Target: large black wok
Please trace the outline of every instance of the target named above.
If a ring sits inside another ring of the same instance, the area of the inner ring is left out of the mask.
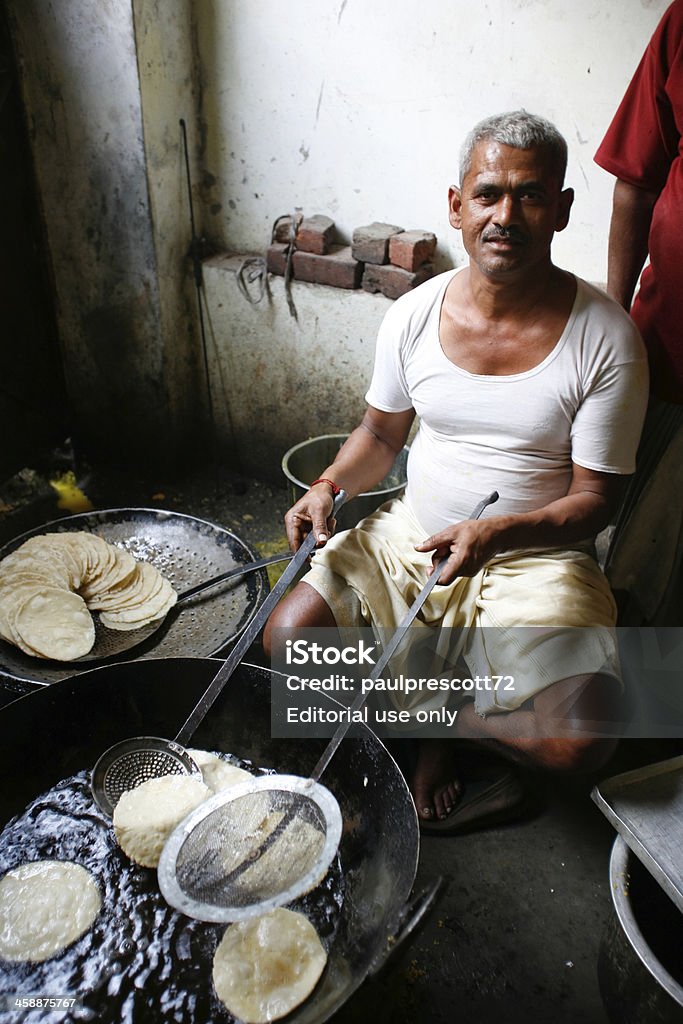
[[[362,725],[346,738],[326,772],[325,782],[338,798],[345,822],[340,854],[346,887],[339,928],[332,945],[328,968],[316,992],[287,1019],[309,1024],[327,1019],[386,957],[397,933],[410,928],[411,921],[421,912],[405,909],[416,872],[419,844],[417,820],[409,792],[394,760],[380,741]],[[32,799],[62,779],[91,766],[103,750],[120,739],[144,733],[173,737],[218,668],[216,660],[175,658],[109,665],[72,677],[32,693],[0,709],[0,825],[22,810]],[[308,774],[322,750],[325,740],[272,740],[270,724],[270,685],[284,685],[284,677],[256,666],[241,665],[192,741],[194,746],[231,752],[256,764],[298,774]],[[210,985],[210,964],[201,983]]]

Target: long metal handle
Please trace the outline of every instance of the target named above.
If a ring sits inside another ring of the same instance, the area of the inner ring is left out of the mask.
[[[182,604],[191,598],[219,584],[276,563],[289,560],[293,557],[291,551],[266,557],[238,566],[219,575],[196,585],[182,592],[178,597],[176,605]]]
[[[427,917],[432,910],[445,887],[444,879],[440,875],[432,883],[410,899],[389,928],[385,944],[371,962],[369,976],[373,977],[396,955],[401,952],[401,945],[415,933],[416,929],[425,923]]]
[[[372,673],[367,678],[374,680],[381,677],[382,672],[401,643],[407,631],[435,586],[447,561],[445,556],[435,567],[432,573],[387,644]],[[312,772],[310,778],[317,783],[325,770],[351,725],[355,716],[355,712],[361,708],[369,694],[361,689],[349,710],[349,718],[339,726]],[[473,520],[478,519],[485,508],[499,499],[498,491],[494,491],[477,504],[469,518]]]
[[[309,533],[255,616],[250,621],[226,660],[213,679],[175,738],[175,740],[185,747],[230,678],[277,604],[312,552],[317,542],[313,529]],[[341,508],[347,496],[343,489],[335,498],[333,516]]]

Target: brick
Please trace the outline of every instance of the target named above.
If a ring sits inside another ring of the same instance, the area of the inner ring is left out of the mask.
[[[437,239],[434,233],[414,230],[394,235],[389,239],[389,262],[410,272],[414,272],[423,264],[433,258],[436,249]]]
[[[332,219],[323,215],[314,215],[314,216],[303,219],[299,227],[296,237],[296,246],[297,250],[320,255],[329,253],[334,242],[335,234],[335,225]]]
[[[415,272],[409,272],[399,267],[387,264],[381,266],[366,264],[362,280],[362,289],[371,292],[380,292],[390,299],[395,299],[421,284],[433,276],[434,270],[432,263],[425,263]]]
[[[374,222],[369,225],[357,228],[353,231],[352,244],[352,256],[359,261],[379,265],[387,263],[389,239],[393,236],[404,231],[401,227],[380,222]]]
[[[352,289],[360,287],[363,265],[352,258],[350,246],[334,245],[330,254],[321,255],[295,250],[293,257],[294,276],[296,280],[328,285],[340,288]]]
[[[288,244],[275,242],[268,247],[266,256],[267,268],[268,272],[277,275],[284,276],[285,272]]]

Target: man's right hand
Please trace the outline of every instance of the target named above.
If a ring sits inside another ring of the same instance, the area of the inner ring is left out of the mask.
[[[372,490],[390,471],[396,457],[405,443],[415,414],[413,408],[400,413],[388,413],[368,406],[360,426],[353,431],[335,457],[333,464],[323,469],[319,479],[309,490],[285,515],[285,524],[288,541],[293,551],[297,550],[309,532],[313,530],[319,547],[323,545],[334,532],[336,525],[333,512],[336,488],[342,485],[347,493],[347,500],[363,492]]]
[[[287,537],[290,547],[295,552],[300,547],[304,539],[312,529],[317,539],[317,547],[323,546],[336,529],[336,520],[332,514],[334,503],[334,495],[328,483],[320,482],[313,486],[285,515],[285,525]]]

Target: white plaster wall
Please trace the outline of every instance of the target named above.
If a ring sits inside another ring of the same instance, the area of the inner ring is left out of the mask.
[[[378,219],[438,234],[440,268],[462,264],[465,255],[447,221],[446,189],[456,179],[460,141],[477,120],[491,113],[523,106],[553,120],[567,137],[570,151],[568,181],[577,191],[571,224],[555,241],[555,261],[594,281],[605,281],[607,237],[613,182],[591,159],[667,1],[660,0],[422,0],[196,0],[204,151],[203,221],[205,233],[226,250],[264,253],[275,218],[296,208],[332,216],[346,241],[355,227]],[[259,306],[249,306],[235,286],[235,261],[217,259],[206,268],[207,298],[211,328],[211,369],[221,436],[237,441],[247,468],[277,479],[280,458],[289,446],[310,436],[350,428],[360,414],[372,367],[375,334],[388,299],[294,282],[292,292],[299,314],[297,322],[288,315],[281,279],[271,278],[269,293]]]
[[[196,0],[203,82],[203,115],[207,133],[205,168],[216,179],[207,201],[206,231],[233,250],[263,251],[275,217],[296,207],[332,216],[347,240],[353,228],[376,219],[437,232],[443,265],[459,264],[464,256],[446,218],[446,191],[456,178],[459,147],[469,128],[484,115],[521,106],[552,119],[566,136],[570,149],[568,181],[577,191],[572,223],[556,244],[556,261],[592,280],[604,280],[612,179],[592,162],[594,152],[668,0],[397,0]]]
[[[58,297],[61,340],[77,420],[116,455],[146,451],[151,459],[167,458],[207,413],[195,300],[188,257],[189,229],[179,117],[187,119],[199,230],[220,249],[264,253],[275,217],[294,209],[331,215],[346,241],[355,227],[377,219],[437,232],[440,268],[463,262],[459,240],[447,225],[446,193],[456,176],[460,141],[477,119],[496,111],[522,106],[553,119],[570,143],[569,180],[577,194],[571,225],[556,240],[556,261],[592,280],[604,280],[612,181],[591,159],[667,0],[262,0],[9,0]],[[277,478],[283,450],[307,436],[350,428],[360,413],[372,365],[374,338],[388,299],[294,283],[298,321],[288,315],[281,279],[274,279],[262,304],[250,307],[235,286],[234,264],[218,259],[205,267],[211,382],[220,447],[239,447],[245,471]]]
[[[239,295],[234,277],[240,258],[219,256],[204,262],[211,378],[218,435],[237,444],[243,469],[285,483],[279,467],[281,458],[290,447],[308,438],[328,433],[350,432],[362,415],[373,358],[376,331],[390,303],[384,296],[297,282],[291,286],[298,319],[289,314],[282,277],[273,277],[261,302],[252,306]]]

